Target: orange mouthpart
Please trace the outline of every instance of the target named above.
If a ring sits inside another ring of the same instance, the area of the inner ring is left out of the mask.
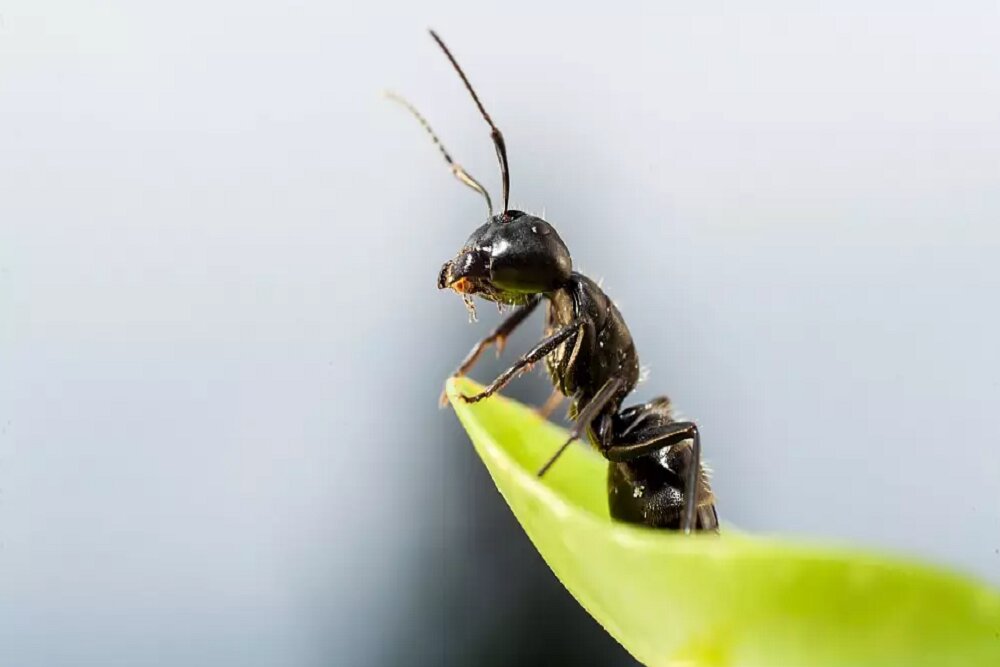
[[[466,294],[472,293],[474,290],[474,285],[468,278],[462,277],[450,285],[452,289],[459,293]]]

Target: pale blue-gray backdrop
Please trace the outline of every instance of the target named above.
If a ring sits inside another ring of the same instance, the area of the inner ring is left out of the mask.
[[[757,2],[738,6],[651,2],[590,9],[578,3],[205,2],[71,2],[12,0],[0,6],[0,662],[6,665],[205,665],[520,664],[575,655],[576,664],[627,662],[552,580],[512,522],[450,414],[435,407],[441,379],[496,315],[469,327],[460,299],[434,290],[437,269],[484,216],[481,202],[452,181],[420,128],[378,94],[390,86],[418,103],[457,158],[496,192],[498,178],[488,134],[454,74],[423,30],[433,24],[449,41],[508,138],[514,203],[557,224],[580,269],[602,279],[626,316],[651,376],[638,395],[666,392],[702,426],[724,518],[749,530],[843,539],[924,557],[1000,583],[1000,314],[1000,13],[995,2]],[[545,383],[532,376],[511,391],[539,401]],[[540,330],[536,319],[509,346],[522,350]],[[491,359],[475,375],[486,380],[501,367]]]

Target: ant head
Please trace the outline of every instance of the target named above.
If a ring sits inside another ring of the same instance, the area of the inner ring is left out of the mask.
[[[527,302],[531,295],[550,292],[563,285],[569,277],[572,267],[569,252],[554,228],[542,219],[508,208],[510,187],[508,159],[504,137],[486,110],[458,62],[438,35],[431,30],[431,35],[454,68],[488,126],[500,166],[502,189],[502,213],[494,214],[491,199],[486,189],[454,160],[421,114],[410,103],[395,95],[389,96],[406,107],[430,135],[455,177],[484,198],[489,212],[489,220],[472,234],[455,257],[443,265],[438,277],[438,288],[450,288],[461,294],[474,315],[471,298],[474,294],[502,304],[521,304]]]
[[[555,229],[542,219],[513,209],[494,216],[488,222],[474,231],[455,258],[443,264],[438,279],[438,289],[450,288],[465,296],[476,294],[485,299],[507,304],[525,303],[531,295],[550,292],[563,285],[570,275],[572,267],[569,251]]]

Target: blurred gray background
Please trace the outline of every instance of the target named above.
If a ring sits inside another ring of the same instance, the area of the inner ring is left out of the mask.
[[[454,182],[418,125],[379,95],[390,87],[417,103],[459,160],[498,194],[499,180],[487,129],[425,28],[432,25],[447,39],[508,138],[514,205],[544,215],[559,228],[581,270],[601,279],[626,316],[650,374],[636,398],[665,392],[702,426],[723,518],[747,530],[841,540],[924,557],[1000,583],[1000,313],[1000,11],[996,3],[842,2],[820,8],[773,1],[705,9],[705,3],[629,3],[599,10],[514,1],[491,7],[482,4],[192,1],[164,3],[9,0],[0,7],[0,663],[7,665],[425,665],[634,664],[569,598],[523,537],[450,412],[435,406],[443,377],[497,318],[491,307],[470,327],[460,299],[435,289],[436,272],[483,217],[482,202]],[[548,388],[535,374],[512,385],[511,394],[540,403]],[[540,334],[537,316],[507,348],[521,351]],[[503,364],[490,358],[474,375],[489,380]]]

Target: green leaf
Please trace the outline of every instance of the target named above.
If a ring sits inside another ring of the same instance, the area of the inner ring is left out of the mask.
[[[456,399],[459,390],[471,395],[482,387],[461,378],[448,383],[450,401],[497,486],[538,551],[578,602],[638,660],[649,666],[672,665],[740,666],[885,665],[908,667],[921,665],[1000,666],[1000,592],[970,579],[929,566],[859,551],[747,535],[724,526],[723,535],[684,535],[613,522],[608,515],[605,491],[606,461],[584,445],[573,445],[541,481],[534,473],[565,439],[566,431],[539,418],[531,409],[499,396],[471,405]]]

